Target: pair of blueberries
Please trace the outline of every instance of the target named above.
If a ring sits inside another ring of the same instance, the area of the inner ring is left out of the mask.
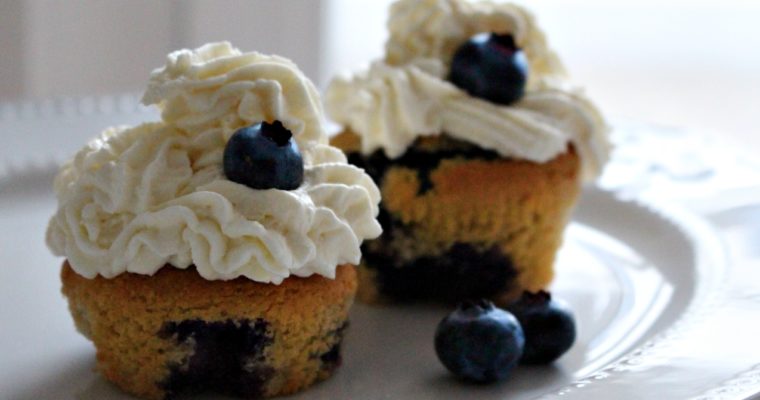
[[[491,382],[505,379],[518,364],[547,364],[557,359],[569,349],[575,340],[576,334],[574,317],[564,302],[553,299],[548,292],[542,291],[537,293],[525,292],[519,300],[509,306],[507,311],[496,307],[490,302],[483,300],[476,302],[465,302],[440,322],[435,334],[435,350],[441,362],[455,375],[470,381],[481,382]]]

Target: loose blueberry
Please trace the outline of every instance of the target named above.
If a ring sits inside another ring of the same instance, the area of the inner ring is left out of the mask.
[[[553,298],[547,291],[541,291],[534,293],[526,291],[519,300],[509,306],[508,310],[513,313],[520,323],[524,331],[526,341],[521,363],[526,364],[547,364],[554,361],[572,347],[576,337],[576,327],[573,313],[563,301]]]
[[[459,47],[452,60],[448,80],[473,96],[485,99],[495,103],[507,105],[521,98],[524,94],[529,68],[524,52],[516,46],[511,35],[500,35],[491,33],[476,35]]]
[[[292,190],[299,187],[303,180],[304,171],[303,160],[298,147],[289,130],[284,127],[280,121],[270,123],[264,122],[240,129],[231,136],[225,148],[223,159],[224,172],[228,179],[255,189],[272,189]]]
[[[435,349],[439,359],[453,374],[466,380],[483,383],[492,382],[505,379],[516,366],[522,354],[525,341],[523,331],[515,317],[511,314],[494,306],[491,302],[483,300],[477,302],[467,302],[462,304],[439,323],[435,335]]]

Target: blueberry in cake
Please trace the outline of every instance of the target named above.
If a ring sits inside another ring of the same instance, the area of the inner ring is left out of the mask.
[[[554,259],[582,183],[591,181],[599,174],[608,157],[607,126],[594,105],[568,79],[561,63],[528,11],[514,4],[456,0],[399,0],[391,6],[385,57],[372,63],[366,71],[333,79],[326,93],[327,114],[344,128],[331,142],[348,153],[350,162],[365,169],[379,186],[382,194],[380,217],[384,232],[381,238],[365,242],[359,272],[359,298],[369,302],[392,300],[420,300],[451,301],[484,297],[505,305],[525,290],[535,291],[545,288],[552,280]]]
[[[340,363],[340,346],[358,281],[354,265],[360,261],[362,240],[379,236],[379,190],[367,174],[348,163],[345,154],[328,143],[319,96],[312,83],[287,59],[255,53],[243,53],[226,43],[212,43],[193,50],[181,50],[168,55],[167,64],[153,72],[142,102],[160,107],[162,120],[133,127],[110,128],[84,147],[60,172],[54,182],[59,206],[48,227],[47,242],[53,253],[66,258],[60,275],[75,325],[97,348],[97,369],[106,378],[129,393],[148,399],[162,399],[184,394],[210,391],[251,398],[268,397],[296,392],[330,376]]]

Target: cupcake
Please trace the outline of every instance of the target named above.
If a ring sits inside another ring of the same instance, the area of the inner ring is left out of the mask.
[[[97,368],[104,377],[129,393],[148,399],[162,399],[180,394],[209,391],[251,398],[268,397],[296,392],[330,376],[340,363],[340,346],[358,281],[354,266],[360,261],[362,240],[379,236],[381,229],[377,220],[379,191],[369,176],[346,160],[344,153],[328,144],[319,97],[312,83],[287,59],[255,53],[242,53],[227,43],[212,43],[194,50],[180,50],[169,55],[165,66],[152,73],[142,102],[159,106],[162,121],[109,129],[85,146],[61,171],[54,182],[59,206],[48,227],[47,243],[54,254],[65,257],[61,273],[63,291],[78,330],[93,342],[97,350]]]
[[[607,125],[593,104],[576,88],[570,85],[562,65],[528,11],[516,5],[458,0],[401,0],[391,5],[385,56],[359,73],[334,79],[326,92],[327,115],[345,128],[331,142],[348,153],[349,162],[365,169],[381,188],[382,199],[380,217],[384,232],[381,238],[362,244],[363,259],[359,268],[359,297],[368,302],[388,300],[418,300],[451,301],[482,297],[505,303],[524,291],[544,289],[552,280],[555,257],[582,184],[598,176],[608,157]]]

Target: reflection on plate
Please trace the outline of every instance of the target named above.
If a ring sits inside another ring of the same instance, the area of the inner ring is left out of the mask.
[[[720,243],[699,219],[670,210],[648,208],[616,199],[611,193],[587,188],[560,253],[553,293],[571,303],[579,321],[579,338],[573,349],[552,367],[520,367],[508,381],[496,385],[476,386],[462,384],[450,377],[436,359],[432,346],[435,327],[449,309],[427,305],[400,307],[372,307],[359,304],[355,307],[346,341],[343,366],[333,378],[294,398],[314,399],[341,398],[383,399],[392,398],[437,399],[524,399],[562,395],[569,398],[675,398],[658,390],[642,397],[648,391],[639,387],[653,376],[636,371],[661,351],[710,305],[726,272]],[[44,229],[55,205],[50,186],[53,170],[46,168],[19,171],[0,179],[0,243],[4,264],[0,271],[0,352],[0,399],[129,399],[93,372],[95,350],[75,332],[59,290],[57,267],[60,261],[50,256],[43,243]],[[685,398],[702,392],[681,388]],[[592,389],[593,396],[583,395]]]

